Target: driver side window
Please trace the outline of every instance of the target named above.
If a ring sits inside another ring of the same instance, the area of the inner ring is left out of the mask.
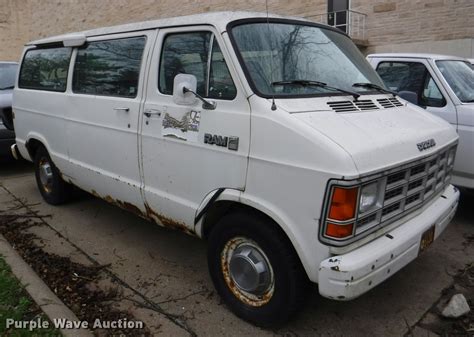
[[[195,76],[197,80],[197,93],[202,96],[208,98],[231,100],[236,97],[236,88],[224,59],[222,52],[212,32],[202,31],[201,32],[179,33],[168,34],[165,38],[163,43],[161,57],[159,75],[159,89],[161,93],[168,95],[173,95],[173,85],[175,76],[179,74],[190,74]]]
[[[425,81],[424,88],[421,94],[421,104],[425,106],[438,107],[442,107],[446,105],[446,102],[443,96],[435,82],[428,72]]]
[[[399,92],[405,91],[415,93],[418,101],[418,105],[423,106],[438,107],[442,107],[446,105],[446,101],[430,73],[424,64],[417,62],[412,62],[384,61],[379,64],[376,70],[389,89]]]

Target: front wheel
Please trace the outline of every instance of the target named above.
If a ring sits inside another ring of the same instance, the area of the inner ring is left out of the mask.
[[[208,262],[210,274],[217,291],[231,310],[238,316],[257,325],[268,327],[282,325],[303,306],[308,290],[309,282],[300,261],[289,240],[275,224],[263,217],[255,214],[239,213],[233,213],[223,217],[212,231],[209,239]]]
[[[62,178],[59,171],[52,161],[48,151],[41,145],[36,152],[34,161],[35,175],[38,188],[42,196],[47,203],[54,205],[62,204],[69,200],[71,192],[71,185],[67,184]]]

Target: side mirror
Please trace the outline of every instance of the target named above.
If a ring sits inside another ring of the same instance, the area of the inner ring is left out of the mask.
[[[194,75],[186,74],[179,74],[174,77],[173,94],[173,100],[176,104],[183,105],[194,105],[197,99],[191,92],[185,92],[185,88],[194,92],[196,91],[197,87],[197,80]]]
[[[400,97],[413,104],[418,105],[419,105],[419,102],[417,93],[410,91],[400,91],[398,94]]]

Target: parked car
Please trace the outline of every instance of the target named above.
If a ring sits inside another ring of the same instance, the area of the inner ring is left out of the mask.
[[[389,89],[396,91],[405,99],[424,108],[428,111],[446,120],[456,128],[460,138],[453,176],[453,184],[472,189],[474,184],[474,72],[466,59],[451,56],[428,54],[410,54],[395,53],[391,54],[372,54],[367,57],[370,63],[376,70]]]
[[[0,62],[0,161],[12,159],[11,152],[11,147],[15,142],[15,134],[13,130],[13,126],[11,116],[12,95],[17,73],[18,64],[11,62]]]
[[[14,149],[34,162],[38,188],[46,202],[56,205],[67,201],[71,184],[168,228],[178,229],[208,240],[208,264],[211,278],[222,299],[238,316],[264,327],[283,323],[300,308],[308,294],[308,280],[318,284],[321,295],[336,300],[350,300],[365,293],[404,267],[442,233],[454,215],[460,194],[450,181],[458,137],[454,128],[441,119],[388,93],[379,77],[348,36],[338,29],[304,20],[247,12],[227,12],[196,15],[104,28],[43,39],[26,44],[13,104],[18,145]]]

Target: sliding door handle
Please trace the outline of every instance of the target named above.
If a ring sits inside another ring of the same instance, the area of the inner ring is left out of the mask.
[[[116,111],[120,111],[129,112],[130,110],[130,108],[126,107],[117,107],[113,109]]]

